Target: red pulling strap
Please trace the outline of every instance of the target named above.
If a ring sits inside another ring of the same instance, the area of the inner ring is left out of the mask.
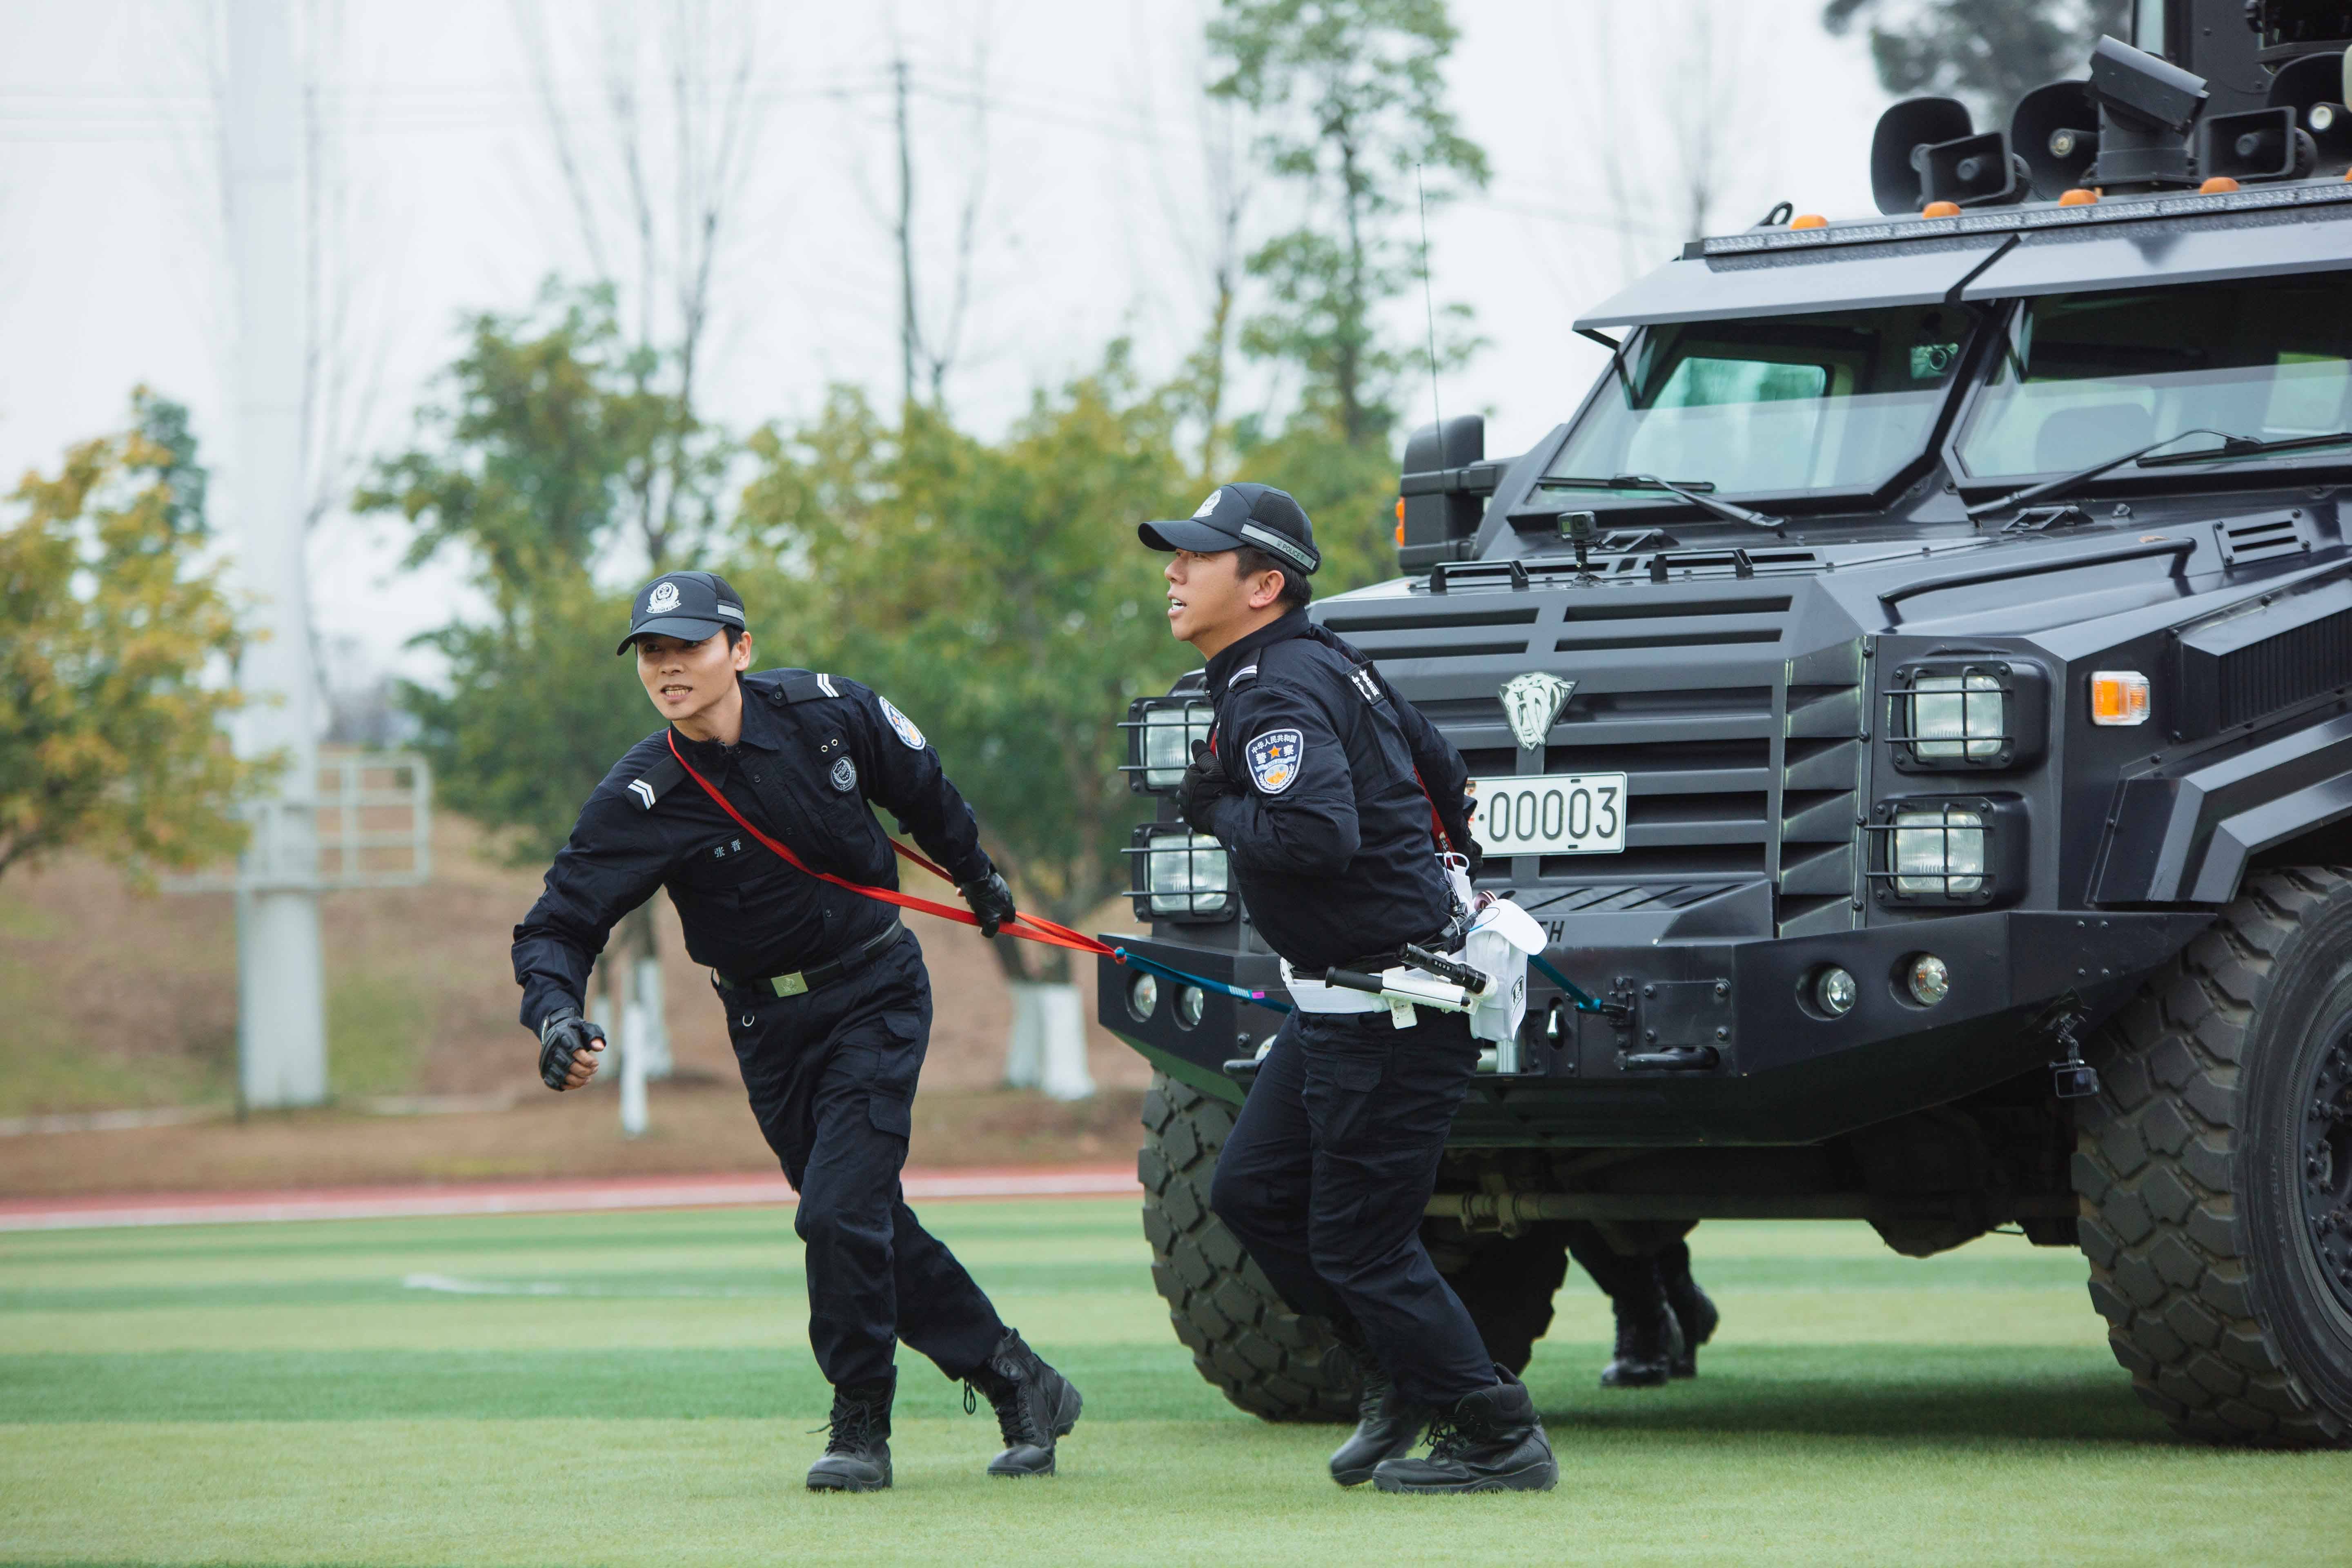
[[[787,846],[754,826],[679,753],[673,732],[665,738],[685,772],[726,814],[756,840],[805,875],[872,899],[977,928],[981,921],[970,910],[895,890],[861,885],[807,867]],[[1108,955],[1113,950],[1098,941],[1040,917],[1018,914],[999,928],[1004,934],[1089,953]],[[956,879],[917,852],[890,839],[896,853],[951,884]]]

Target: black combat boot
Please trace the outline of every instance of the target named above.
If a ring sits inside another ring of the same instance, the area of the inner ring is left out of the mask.
[[[893,1484],[888,1442],[896,1370],[888,1377],[836,1387],[830,1419],[830,1433],[825,1451],[807,1473],[806,1485],[813,1491],[869,1491],[887,1489]]]
[[[990,1476],[1016,1478],[1054,1474],[1056,1440],[1069,1433],[1083,1409],[1079,1391],[1026,1345],[1016,1331],[1008,1331],[987,1362],[966,1378],[967,1411],[976,1408],[971,1394],[975,1388],[993,1406],[1006,1448],[987,1467]]]
[[[1354,1432],[1330,1457],[1329,1466],[1333,1479],[1345,1488],[1373,1479],[1374,1469],[1381,1461],[1406,1455],[1417,1444],[1434,1410],[1400,1396],[1385,1370],[1368,1353],[1359,1353],[1358,1360],[1362,1371],[1362,1389],[1360,1400],[1360,1422]]]
[[[1374,1470],[1374,1483],[1381,1492],[1455,1493],[1505,1490],[1549,1490],[1558,1480],[1558,1465],[1527,1389],[1505,1369],[1496,1365],[1497,1385],[1465,1395],[1451,1411],[1439,1415],[1431,1426],[1431,1451],[1427,1458],[1398,1458],[1381,1462]]]
[[[1599,1378],[1601,1388],[1613,1389],[1657,1387],[1668,1383],[1675,1363],[1686,1354],[1677,1320],[1663,1296],[1643,1296],[1619,1299],[1612,1303],[1616,1324],[1614,1355]]]
[[[1697,1348],[1709,1341],[1719,1324],[1720,1311],[1696,1281],[1690,1271],[1688,1247],[1679,1243],[1664,1251],[1660,1260],[1667,1301],[1680,1331],[1682,1348],[1672,1363],[1672,1376],[1685,1378],[1695,1376]]]

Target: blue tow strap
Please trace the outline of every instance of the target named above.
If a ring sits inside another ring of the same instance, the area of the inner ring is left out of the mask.
[[[1112,952],[1114,961],[1123,965],[1214,992],[1282,1014],[1288,1014],[1294,1010],[1289,1005],[1270,999],[1265,992],[1237,986],[1176,969],[1142,957],[1124,948],[1115,948]]]
[[[1539,954],[1530,954],[1529,964],[1558,986],[1571,1001],[1576,1011],[1598,1015],[1606,1011],[1602,1005],[1570,981]]]

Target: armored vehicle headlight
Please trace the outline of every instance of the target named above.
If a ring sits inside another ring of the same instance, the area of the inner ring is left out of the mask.
[[[2022,661],[1935,661],[1906,665],[1894,671],[1888,685],[1886,730],[1897,768],[1906,772],[1957,772],[2008,769],[2035,759],[2042,752],[2046,723],[2046,682],[2039,666]]]
[[[1139,919],[1218,921],[1233,918],[1234,910],[1228,857],[1213,837],[1193,833],[1181,824],[1157,824],[1139,826],[1129,853],[1137,866],[1129,885]]]
[[[1911,998],[1922,1006],[1935,1006],[1949,994],[1950,979],[1947,965],[1941,959],[1931,953],[1920,953],[1913,957],[1905,967],[1905,984]]]
[[[2027,826],[2023,804],[2012,795],[1883,801],[1874,807],[1870,830],[1873,841],[1868,876],[1881,901],[1952,905],[1982,905],[2016,896],[2023,888]]]
[[[1158,983],[1155,975],[1147,973],[1139,974],[1129,984],[1127,1002],[1129,1014],[1139,1022],[1148,1020],[1155,1010],[1158,998]]]
[[[1832,1018],[1841,1017],[1852,1010],[1858,998],[1858,986],[1853,974],[1843,967],[1830,965],[1814,972],[1809,978],[1810,999],[1819,1011]]]
[[[1205,1009],[1205,994],[1200,986],[1186,985],[1180,989],[1175,999],[1175,1015],[1179,1026],[1187,1029],[1197,1027],[1202,1022]]]
[[[1120,727],[1129,733],[1128,761],[1120,770],[1129,774],[1133,788],[1159,793],[1175,789],[1191,760],[1192,743],[1206,741],[1213,716],[1211,706],[1203,698],[1175,696],[1140,700],[1130,706],[1129,716]]]
[[[2146,675],[2134,671],[2095,671],[2091,677],[2091,716],[2094,726],[2134,726],[2145,723],[2150,716],[2150,682]]]

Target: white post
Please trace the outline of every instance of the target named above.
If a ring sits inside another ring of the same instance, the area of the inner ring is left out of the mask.
[[[624,1136],[634,1139],[645,1133],[648,1123],[646,1086],[648,1056],[644,1045],[647,1030],[646,1012],[642,1001],[632,999],[623,1011],[616,1045],[620,1054],[620,1118]]]
[[[239,897],[239,1091],[248,1108],[315,1104],[327,1097],[327,1072],[321,953],[317,904],[316,730],[300,493],[302,339],[299,97],[289,0],[230,0],[224,121],[225,195],[236,305],[231,485],[241,568],[255,596],[257,639],[240,662],[239,679],[249,703],[237,728],[240,749],[247,756],[282,752],[290,763],[257,815]]]
[[[1071,983],[1037,985],[1035,995],[1042,1061],[1038,1087],[1049,1097],[1062,1101],[1091,1098],[1096,1091],[1087,1066],[1084,1011],[1080,989]]]
[[[1043,1030],[1038,994],[1044,987],[1030,982],[1008,981],[1014,1009],[1008,1040],[1004,1083],[1007,1088],[1037,1088],[1043,1078]]]
[[[646,1078],[651,1082],[669,1079],[675,1068],[667,1024],[662,970],[658,957],[644,956],[635,961],[633,970],[632,988],[643,1009],[642,1024]]]

